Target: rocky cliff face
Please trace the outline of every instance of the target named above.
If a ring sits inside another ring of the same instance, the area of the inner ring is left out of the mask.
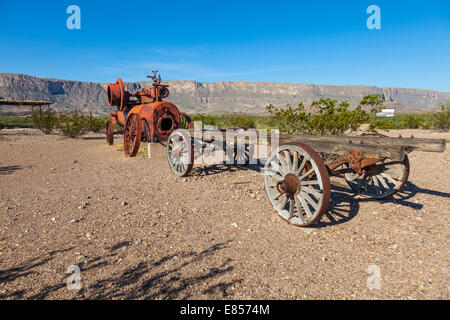
[[[268,104],[283,106],[287,104],[296,105],[302,100],[307,106],[311,101],[320,99],[321,97],[339,100],[348,100],[352,106],[356,106],[363,96],[370,94],[380,94],[385,100],[387,105],[396,107],[399,112],[417,112],[434,110],[439,103],[450,101],[450,93],[418,89],[390,88],[382,88],[370,86],[342,86],[264,82],[248,82],[242,81],[205,83],[190,81],[163,81],[170,85],[170,95],[168,100],[174,103],[183,111],[190,113],[230,113],[235,112],[242,113],[263,114]],[[59,111],[77,110],[99,114],[105,114],[111,111],[107,104],[106,89],[107,84],[53,79],[44,79],[21,74],[12,74],[2,73],[0,77],[0,97],[15,99],[24,99],[47,100],[53,102],[52,107]],[[151,87],[151,81],[126,83],[126,90],[134,92],[144,87]],[[19,108],[15,107],[0,106],[2,112],[20,112]]]

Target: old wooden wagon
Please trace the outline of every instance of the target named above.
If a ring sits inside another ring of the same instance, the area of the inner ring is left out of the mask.
[[[446,141],[442,139],[395,138],[380,136],[320,136],[298,135],[280,135],[279,146],[274,149],[266,160],[263,172],[266,193],[271,204],[279,216],[291,224],[297,226],[307,226],[319,221],[328,208],[331,195],[330,176],[342,175],[352,190],[360,196],[378,199],[384,199],[393,195],[403,188],[409,177],[410,169],[408,154],[414,150],[430,152],[444,152],[446,145]],[[174,174],[178,176],[187,176],[192,168],[194,160],[194,143],[207,144],[213,141],[197,141],[185,130],[176,130],[169,138],[167,145],[167,155],[169,164]],[[241,144],[246,160],[251,157],[249,143]],[[235,143],[234,156],[236,160],[238,147]],[[224,151],[228,142],[223,139]]]

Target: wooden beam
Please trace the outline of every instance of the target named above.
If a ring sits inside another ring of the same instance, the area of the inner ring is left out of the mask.
[[[294,142],[301,143],[309,146],[317,152],[330,153],[330,154],[345,155],[348,151],[353,150],[360,150],[363,154],[363,158],[389,158],[395,161],[403,161],[405,154],[405,149],[403,146],[387,145],[349,144],[351,143],[341,143],[322,141],[317,141],[293,140],[289,139],[289,140],[280,139],[280,145],[287,143],[290,144]]]
[[[445,139],[434,139],[412,138],[374,137],[376,136],[360,136],[356,137],[346,136],[322,136],[300,135],[292,135],[282,134],[280,136],[280,140],[294,140],[298,142],[323,142],[341,144],[366,145],[374,145],[379,147],[388,146],[401,146],[405,148],[405,150],[412,150],[432,152],[443,152],[446,147],[446,143]]]
[[[287,144],[291,142],[296,142],[303,143],[310,146],[318,152],[322,152],[339,154],[343,154],[351,150],[359,150],[367,154],[378,154],[381,158],[388,157],[398,160],[402,160],[406,151],[412,151],[443,152],[446,147],[446,141],[442,139],[401,138],[366,136],[353,137],[351,136],[323,136],[301,135],[295,135],[281,134],[279,138],[279,144]],[[220,141],[224,139],[225,135],[222,131],[222,136],[216,137],[216,140]],[[269,134],[267,138],[269,144],[271,144],[271,137]],[[193,136],[193,130],[190,130],[191,136]],[[245,139],[247,143],[250,139]]]

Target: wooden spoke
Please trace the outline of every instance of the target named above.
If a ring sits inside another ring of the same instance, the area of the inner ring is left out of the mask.
[[[306,164],[306,162],[309,160],[305,157],[304,156],[301,164],[297,170],[295,172],[296,175],[299,175],[302,171]]]
[[[294,151],[293,156],[292,171],[294,171],[295,172],[298,168],[298,153]]]
[[[299,195],[297,197],[300,201],[302,205],[302,207],[304,210],[309,220],[313,215],[308,205],[304,199],[304,198]]]
[[[287,169],[291,171],[292,171],[292,163],[291,159],[290,154],[288,151],[284,151],[283,153],[285,157],[286,161]]]
[[[303,180],[313,173],[316,171],[314,170],[316,169],[312,168],[299,178],[301,180]]]
[[[286,174],[291,171],[289,169],[287,165],[287,164],[284,160],[282,156],[278,153],[277,154],[277,159],[281,165],[282,167],[282,172]]]
[[[301,185],[303,186],[310,185],[319,185],[319,181],[317,180],[309,180],[305,181],[301,181]]]

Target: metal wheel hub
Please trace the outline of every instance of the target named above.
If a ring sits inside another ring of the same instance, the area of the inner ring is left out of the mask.
[[[301,183],[299,179],[296,175],[290,173],[285,176],[283,180],[277,183],[277,188],[280,193],[286,193],[292,196],[299,192],[301,189]]]

